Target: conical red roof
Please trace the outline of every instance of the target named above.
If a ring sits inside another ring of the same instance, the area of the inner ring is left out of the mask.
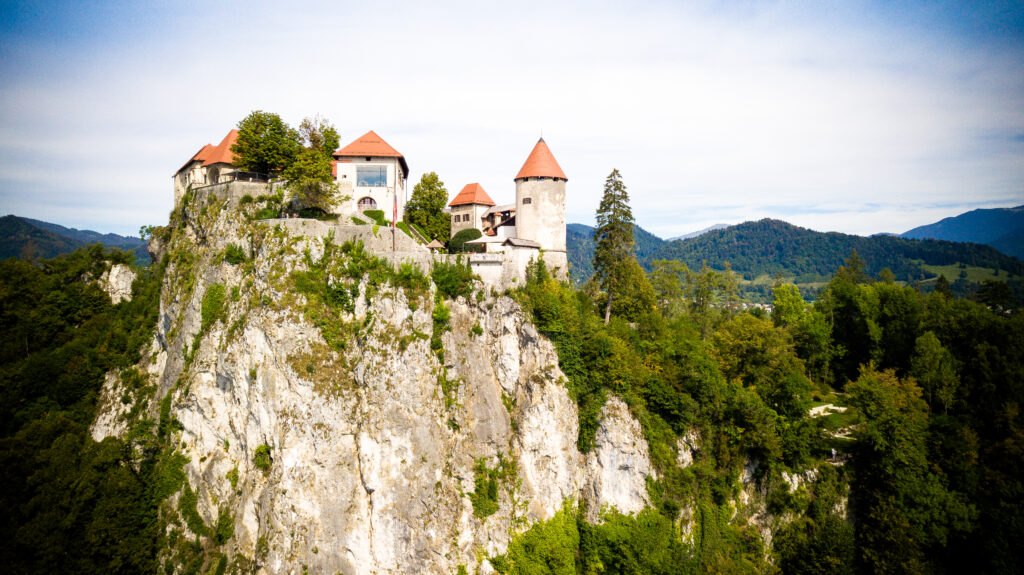
[[[477,183],[472,183],[466,185],[455,197],[450,203],[449,206],[465,205],[470,204],[477,204],[490,206],[494,206],[495,203],[481,186]]]
[[[542,137],[540,138],[519,172],[514,179],[517,180],[522,178],[535,177],[544,177],[559,178],[567,181],[567,178]]]

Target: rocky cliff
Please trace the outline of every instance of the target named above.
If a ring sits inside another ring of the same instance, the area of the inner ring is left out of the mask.
[[[623,402],[614,399],[604,406],[593,452],[585,456],[577,450],[577,407],[570,397],[552,345],[535,330],[513,299],[476,288],[454,299],[445,298],[411,266],[388,272],[356,245],[337,246],[326,237],[249,219],[259,200],[224,198],[210,192],[187,195],[168,228],[156,235],[153,248],[166,265],[158,326],[147,357],[138,368],[147,385],[129,384],[127,373],[108,375],[92,437],[129,434],[140,423],[159,427],[184,478],[160,508],[167,537],[162,559],[171,566],[190,562],[205,569],[229,566],[256,572],[395,573],[490,571],[487,558],[504,552],[512,535],[554,515],[565,504],[583,505],[593,520],[606,505],[631,513],[647,506],[646,477],[654,473],[640,426]]]

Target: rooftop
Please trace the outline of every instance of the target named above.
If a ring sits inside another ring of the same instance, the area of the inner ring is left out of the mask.
[[[486,192],[480,184],[476,183],[472,183],[466,185],[452,200],[448,206],[470,205],[475,204],[491,206],[495,206],[495,203]]]
[[[345,147],[333,153],[334,158],[355,157],[393,157],[398,159],[403,169],[403,174],[408,175],[408,166],[404,156],[387,143],[381,137],[371,130]]]
[[[543,138],[540,138],[523,165],[519,172],[515,177],[515,180],[532,177],[548,177],[561,179],[567,181],[567,178],[554,157]]]

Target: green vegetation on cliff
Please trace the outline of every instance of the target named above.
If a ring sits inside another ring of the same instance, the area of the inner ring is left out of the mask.
[[[669,527],[682,516],[694,518],[693,563],[678,559],[673,572],[765,572],[774,569],[763,558],[768,552],[786,572],[957,572],[969,570],[1011,574],[1024,558],[1014,541],[1024,533],[1012,510],[1024,505],[1024,455],[1015,446],[1024,441],[1019,406],[1024,400],[1024,313],[950,297],[948,290],[925,294],[870,275],[856,254],[840,266],[813,307],[803,303],[795,286],[776,287],[777,315],[769,321],[760,311],[742,312],[728,304],[730,282],[717,281],[711,269],[679,277],[670,265],[654,275],[657,307],[644,309],[626,305],[615,309],[607,327],[601,319],[604,296],[590,287],[580,292],[534,271],[518,297],[542,333],[554,341],[570,392],[579,404],[581,452],[591,449],[601,407],[610,392],[623,398],[641,423],[659,479],[648,482],[651,500]],[[495,564],[507,573],[554,573],[561,558],[545,567],[515,557],[520,544],[558,557],[575,556],[577,573],[600,572],[590,557],[628,572],[659,572],[627,557],[651,548],[670,549],[679,536],[664,528],[633,546],[625,543],[641,525],[639,517],[615,519],[624,531],[619,540],[575,539],[563,529],[540,525],[522,535]],[[731,517],[740,473],[750,473],[772,516],[791,513],[794,521],[780,525],[772,549],[762,549],[755,523]],[[826,398],[844,403],[852,410],[843,424],[851,437],[836,437],[834,418],[807,418],[807,406]],[[680,439],[691,432],[701,438],[691,466],[678,467]],[[796,473],[814,468],[816,478],[794,492],[787,487],[781,473]],[[626,294],[652,289],[641,275],[619,289]],[[698,305],[700,299],[718,302],[713,306]],[[841,510],[848,505],[855,524]]]

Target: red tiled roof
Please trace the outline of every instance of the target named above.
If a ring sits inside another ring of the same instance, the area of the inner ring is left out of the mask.
[[[449,206],[454,206],[472,204],[477,204],[490,206],[494,206],[495,203],[478,183],[472,183],[466,185],[455,197],[449,204]]]
[[[210,144],[206,144],[194,155],[191,161],[205,161],[210,154],[210,152],[215,148]]]
[[[333,153],[334,158],[347,157],[393,157],[397,158],[402,166],[404,173],[408,175],[408,168],[404,156],[384,141],[381,137],[371,130],[359,138],[343,148]]]
[[[514,179],[517,180],[522,178],[535,177],[544,177],[559,178],[567,181],[566,176],[555,159],[543,138],[540,138],[523,165],[521,169]]]
[[[204,160],[203,167],[219,163],[233,164],[235,157],[231,149],[237,140],[238,134],[238,129],[232,129],[216,147],[204,147],[200,152],[200,154],[206,153],[203,158],[199,158],[199,153],[195,159],[200,159]]]

